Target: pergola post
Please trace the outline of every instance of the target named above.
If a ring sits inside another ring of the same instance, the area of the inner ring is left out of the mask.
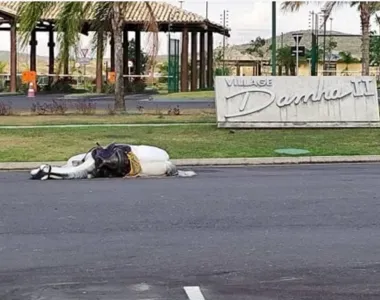
[[[10,24],[10,92],[16,92],[17,90],[17,48],[16,27],[16,21],[12,20]]]
[[[123,74],[125,75],[129,75],[129,70],[128,63],[129,59],[128,50],[129,46],[128,27],[126,26],[124,26],[123,33],[123,64],[124,62],[123,69]],[[129,81],[129,77],[124,77],[124,86],[127,87]]]
[[[182,32],[182,36],[181,63],[181,92],[187,92],[188,90],[188,42],[189,44],[188,29],[184,28]]]
[[[208,31],[207,34],[208,35],[207,38],[207,86],[208,88],[212,88],[213,86],[213,33],[212,31]]]
[[[30,70],[32,71],[36,71],[36,49],[37,43],[36,34],[36,30],[33,30],[31,33],[31,38],[30,43],[29,43],[31,48],[30,49]]]
[[[111,35],[110,44],[110,66],[111,72],[115,72],[115,52],[114,41],[113,34]]]
[[[136,30],[135,33],[135,75],[141,75],[141,36],[141,32],[140,30]],[[142,78],[138,77],[137,76],[136,81],[142,80],[140,79]]]
[[[193,31],[191,34],[191,91],[196,91],[197,89],[197,54],[198,56],[197,49],[197,32]]]
[[[49,37],[48,45],[49,49],[49,64],[48,68],[49,78],[49,84],[51,84],[53,82],[54,78],[53,76],[54,72],[54,46],[55,48],[54,35],[53,27],[52,24],[49,28],[49,33],[48,31]]]
[[[205,55],[205,34],[204,32],[200,32],[200,58],[199,77],[199,81],[200,89],[204,89],[205,87],[205,72],[206,68],[205,63],[206,58]]]
[[[102,93],[103,76],[103,33],[102,31],[98,32],[97,33],[98,37],[97,41],[97,45],[96,64],[96,92],[98,93]]]
[[[63,77],[65,81],[68,80],[69,70],[69,56],[65,57],[65,58],[63,62],[63,71],[64,75]]]

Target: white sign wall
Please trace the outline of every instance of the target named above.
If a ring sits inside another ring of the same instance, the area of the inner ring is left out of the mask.
[[[300,76],[278,76],[268,77],[262,76],[258,77],[252,76],[216,76],[215,81],[217,120],[219,127],[341,127],[355,127],[378,126],[380,121],[377,89],[375,77],[367,76],[313,76],[308,77]]]

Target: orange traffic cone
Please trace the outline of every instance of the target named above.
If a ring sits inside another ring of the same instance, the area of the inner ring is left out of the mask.
[[[33,84],[31,81],[29,85],[28,93],[27,97],[30,98],[36,97],[35,96],[35,91],[33,85]]]

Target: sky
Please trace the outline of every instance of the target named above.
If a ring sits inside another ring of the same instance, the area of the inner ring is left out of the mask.
[[[228,10],[227,26],[231,29],[231,36],[228,40],[229,45],[246,43],[258,36],[269,38],[271,35],[271,1],[247,0],[212,0],[208,2],[209,20],[220,23],[223,10]],[[284,32],[309,29],[309,11],[319,12],[323,2],[305,5],[299,12],[293,13],[289,12],[285,13],[280,11],[281,1],[277,1],[277,24],[276,29],[278,35]],[[332,13],[332,22],[328,22],[328,31],[332,23],[332,30],[355,34],[360,34],[360,21],[359,14],[357,10],[344,5],[335,9]],[[183,9],[205,16],[206,14],[206,1],[200,0],[185,0],[182,4]],[[48,33],[37,33],[38,40],[37,53],[39,55],[48,56],[48,51],[47,43],[48,41]],[[9,32],[0,32],[0,50],[9,50],[10,46],[9,41]],[[161,33],[159,36],[159,54],[167,54],[167,34]],[[90,37],[82,37],[81,42],[81,48],[89,48]],[[222,39],[220,35],[216,34],[214,38],[214,46],[218,46]],[[142,38],[143,48],[146,48],[147,37],[142,33]],[[175,0],[168,0],[167,2],[180,7],[180,2]],[[104,56],[109,57],[109,46]],[[23,52],[29,53],[29,48],[22,51]],[[130,37],[133,37],[133,33],[130,33]],[[176,37],[180,37],[179,33]],[[91,55],[95,56],[95,52]]]

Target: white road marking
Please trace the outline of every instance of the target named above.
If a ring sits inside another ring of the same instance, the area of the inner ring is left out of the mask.
[[[148,284],[142,283],[140,284],[136,284],[131,286],[132,289],[136,291],[141,292],[150,290],[150,286]]]
[[[290,281],[303,280],[302,276],[301,278],[293,277],[281,277],[281,278],[274,280],[264,281],[260,281],[260,283],[273,283],[277,282]]]
[[[188,287],[184,287],[184,289],[187,295],[190,300],[205,300],[201,291],[199,287],[197,286],[186,286]]]

